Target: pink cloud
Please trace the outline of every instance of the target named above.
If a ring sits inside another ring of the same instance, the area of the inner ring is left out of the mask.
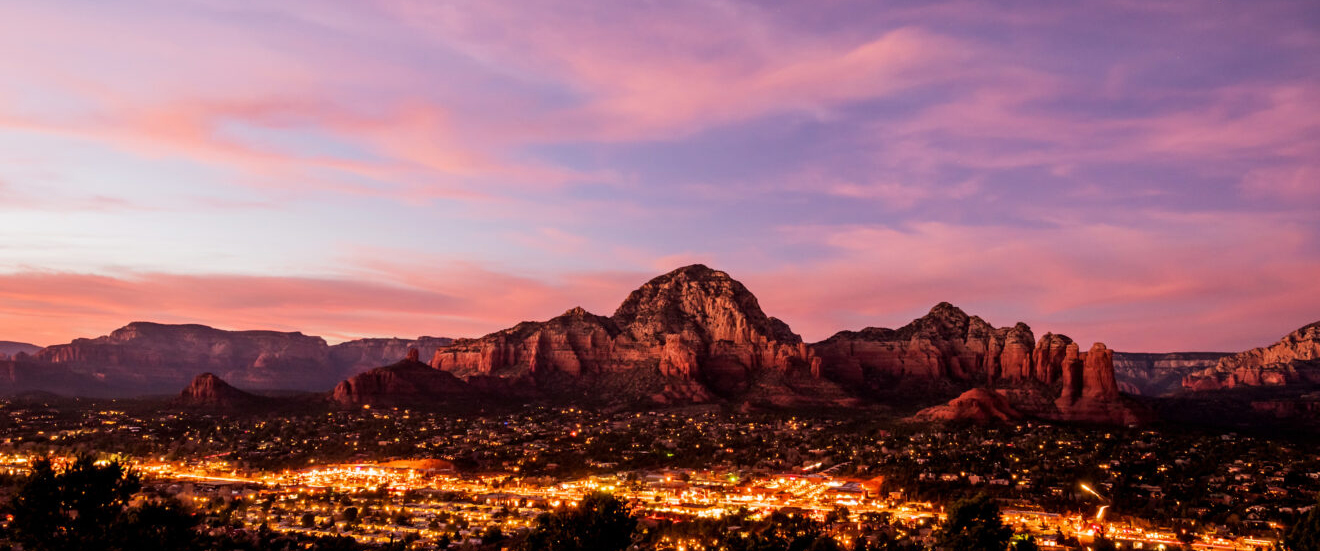
[[[1272,167],[1253,170],[1245,175],[1240,187],[1247,196],[1281,199],[1294,202],[1301,201],[1308,202],[1320,199],[1320,166],[1309,165]]]
[[[523,321],[553,317],[579,303],[607,316],[631,287],[640,283],[638,276],[619,273],[570,274],[557,283],[502,273],[462,264],[424,273],[394,272],[399,280],[388,283],[359,279],[144,273],[112,276],[54,272],[23,272],[0,275],[0,334],[3,338],[49,345],[83,336],[97,336],[135,320],[175,323],[201,323],[231,329],[274,329],[320,335],[333,341],[368,336],[478,336]]]
[[[1061,220],[1051,232],[1003,226],[960,226],[941,223],[919,223],[899,228],[873,226],[784,228],[784,239],[835,251],[828,260],[755,273],[744,278],[764,304],[809,339],[820,339],[839,329],[855,329],[866,325],[899,326],[939,301],[950,301],[999,325],[1025,320],[1038,331],[1066,332],[1077,338],[1105,341],[1117,349],[1135,351],[1232,350],[1261,345],[1320,316],[1320,260],[1306,253],[1316,246],[1301,228],[1304,221],[1287,217],[1223,213],[1194,215],[1148,212],[1133,215],[1149,218],[1154,224],[1143,226]]]
[[[802,112],[825,117],[840,103],[878,97],[952,78],[976,56],[973,45],[914,26],[894,26],[861,38],[821,37],[782,23],[754,6],[689,2],[668,3],[662,11],[595,6],[587,13],[565,5],[506,5],[483,3],[456,10],[419,2],[385,2],[403,22],[421,28],[439,44],[458,49],[486,64],[517,68],[530,76],[570,88],[579,98],[579,106],[547,112],[525,128],[525,139],[568,138],[599,140],[637,140],[679,136],[713,126],[781,112]]]

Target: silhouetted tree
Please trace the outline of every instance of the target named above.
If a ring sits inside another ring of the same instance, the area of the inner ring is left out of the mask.
[[[1094,551],[1116,551],[1117,548],[1114,542],[1110,540],[1101,534],[1097,534],[1092,542],[1091,549]]]
[[[937,534],[937,546],[953,551],[1000,551],[1006,549],[1013,530],[1002,523],[999,508],[988,495],[981,494],[973,498],[957,501],[950,509],[947,519]]]
[[[141,486],[138,475],[116,461],[99,463],[91,455],[82,455],[58,472],[49,459],[35,461],[29,475],[7,508],[13,517],[10,527],[10,538],[28,551],[102,551],[157,548],[186,550],[196,547],[199,518],[176,500],[148,502],[131,509],[127,504]]]
[[[563,507],[538,517],[534,528],[524,542],[524,548],[530,551],[620,551],[632,544],[632,535],[637,523],[629,507],[612,495],[598,492],[585,496],[576,508]]]
[[[1318,503],[1289,531],[1284,540],[1287,548],[1293,551],[1320,551],[1320,503]]]

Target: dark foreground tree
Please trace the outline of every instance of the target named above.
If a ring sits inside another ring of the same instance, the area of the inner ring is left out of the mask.
[[[584,497],[576,508],[563,507],[538,517],[534,528],[524,542],[524,548],[529,551],[620,551],[632,544],[632,536],[637,523],[629,506],[610,494],[602,493],[593,493]]]
[[[1320,503],[1317,503],[1289,532],[1285,538],[1286,548],[1292,551],[1320,551]]]
[[[115,461],[99,463],[91,456],[83,455],[64,468],[57,471],[51,461],[43,459],[34,463],[31,473],[7,508],[12,516],[8,537],[29,551],[112,551],[149,548],[187,550],[195,547],[199,518],[176,501],[153,501],[129,508],[129,501],[141,486],[139,477],[123,465]]]
[[[937,546],[952,551],[1001,551],[1007,549],[1013,530],[1002,523],[999,508],[991,498],[983,493],[973,498],[957,501],[950,509],[947,519],[937,534]]]

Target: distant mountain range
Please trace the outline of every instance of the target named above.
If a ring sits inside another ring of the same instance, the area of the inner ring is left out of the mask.
[[[1136,423],[1152,419],[1150,410],[1125,394],[1156,396],[1254,384],[1310,384],[1316,355],[1317,325],[1305,327],[1274,346],[1233,355],[1222,353],[1116,354],[1100,343],[1084,349],[1067,336],[1047,332],[1038,340],[1026,324],[996,328],[950,304],[939,303],[926,315],[898,329],[874,328],[840,332],[819,343],[806,343],[783,322],[764,313],[754,295],[727,273],[694,264],[654,278],[631,293],[610,317],[575,308],[544,322],[527,322],[478,338],[363,339],[329,346],[321,337],[270,331],[225,331],[199,325],[165,325],[137,321],[106,336],[33,350],[0,362],[0,392],[44,391],[97,396],[126,396],[174,392],[205,371],[178,400],[183,404],[212,405],[246,401],[225,381],[249,390],[294,389],[329,392],[323,399],[337,405],[536,401],[567,401],[636,406],[721,402],[751,407],[857,406],[900,403],[930,405],[963,394],[948,405],[922,411],[921,419],[1000,419],[1021,416],[1070,421]]]
[[[0,341],[0,360],[13,358],[15,356],[21,354],[29,355],[35,353],[41,349],[41,347],[26,343],[10,341]]]
[[[452,339],[429,337],[410,339],[361,339],[329,346],[324,339],[295,332],[257,331],[225,331],[202,325],[170,325],[135,321],[109,335],[31,350],[0,360],[0,392],[8,394],[33,390],[97,397],[128,397],[176,392],[199,372],[208,372],[249,389],[315,391],[333,387],[338,381],[367,369],[390,363],[404,356],[412,348],[431,350],[448,345]]]

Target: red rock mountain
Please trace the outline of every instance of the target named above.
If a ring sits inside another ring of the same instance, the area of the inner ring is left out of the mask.
[[[752,292],[724,272],[693,264],[654,278],[631,293],[610,317],[575,308],[547,321],[525,323],[475,339],[368,339],[329,346],[319,337],[269,331],[224,331],[204,326],[133,323],[106,336],[42,349],[33,361],[91,380],[133,384],[142,395],[163,384],[178,388],[189,374],[206,371],[247,388],[298,389],[334,388],[330,398],[341,404],[379,403],[533,396],[552,400],[572,397],[636,403],[639,399],[660,403],[730,400],[777,405],[851,405],[861,401],[884,401],[895,393],[930,387],[942,392],[989,386],[1005,397],[1016,412],[1043,418],[1125,423],[1138,416],[1132,405],[1121,397],[1114,377],[1112,353],[1099,343],[1084,353],[1069,337],[1047,333],[1038,342],[1026,324],[998,328],[945,302],[935,306],[930,313],[899,329],[870,328],[843,332],[809,346],[783,322],[765,314]],[[987,402],[977,393],[953,410],[998,411],[1003,408],[964,407]],[[387,364],[405,355],[431,360],[429,365],[410,360],[363,372],[367,366]],[[930,396],[916,391],[908,397]]]
[[[1312,385],[1320,382],[1320,322],[1315,322],[1290,333],[1274,344],[1250,350],[1220,359],[1214,367],[1185,377],[1182,384],[1185,389],[1196,391],[1225,389],[1243,386],[1280,386],[1298,384]]]
[[[175,403],[186,406],[229,408],[251,405],[261,401],[260,397],[240,390],[230,385],[219,377],[211,373],[203,373],[195,378],[180,394]]]
[[[1043,357],[1033,357],[1033,336],[1030,328],[1021,322],[1013,327],[995,328],[978,317],[970,316],[949,303],[939,303],[926,315],[897,330],[871,327],[858,331],[844,331],[810,347],[820,359],[820,373],[827,378],[857,384],[877,380],[951,380],[986,384],[1001,379],[1019,381],[1034,379],[1051,382],[1059,377],[1061,356],[1056,349],[1061,339],[1048,334],[1042,339]]]
[[[725,396],[745,391],[758,373],[767,370],[808,370],[808,352],[801,339],[782,322],[765,315],[754,296],[741,284],[723,272],[694,264],[655,278],[633,292],[611,317],[598,316],[577,307],[545,322],[528,322],[476,339],[461,339],[433,354],[431,366],[460,376],[489,375],[507,378],[551,376],[588,377],[645,372],[659,376],[658,382],[669,390],[682,389],[687,398],[704,399],[702,387]]]
[[[1067,336],[1047,333],[1036,343],[1031,329],[1024,323],[998,328],[947,303],[939,303],[928,314],[899,329],[873,328],[842,332],[810,347],[818,361],[820,375],[845,383],[879,391],[888,387],[910,387],[919,383],[979,385],[1018,388],[1009,396],[1019,411],[1048,419],[1105,423],[1133,423],[1146,419],[1150,415],[1120,395],[1113,368],[1113,353],[1099,342],[1085,353]],[[958,411],[978,412],[985,408],[968,408],[973,396],[963,396],[963,402],[930,415],[946,416]]]
[[[1112,365],[1112,353],[1100,343],[1083,353],[1067,336],[1046,333],[1038,343],[1025,323],[999,329],[945,302],[935,306],[930,313],[897,330],[877,328],[841,332],[820,343],[806,345],[784,323],[763,313],[753,294],[726,273],[694,264],[655,278],[632,293],[610,318],[575,308],[545,322],[528,322],[476,339],[461,339],[435,352],[430,366],[463,379],[486,378],[535,382],[551,378],[591,381],[613,374],[650,382],[644,393],[666,394],[668,400],[706,401],[719,396],[741,400],[750,397],[779,405],[803,402],[806,395],[841,404],[849,393],[854,398],[873,398],[891,388],[930,385],[950,387],[988,385],[1019,389],[1010,394],[1024,413],[1051,419],[1127,423],[1144,418],[1142,410],[1120,396]]]

